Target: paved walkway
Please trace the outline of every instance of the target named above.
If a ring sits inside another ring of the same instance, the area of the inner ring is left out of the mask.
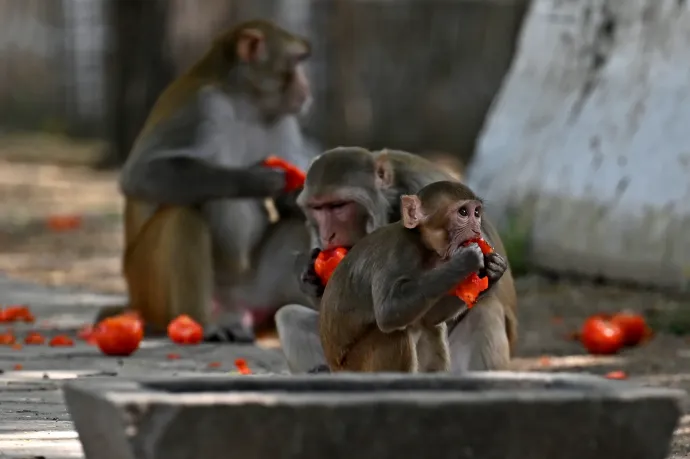
[[[0,345],[0,459],[26,459],[40,457],[48,459],[79,458],[83,457],[80,445],[63,401],[61,386],[66,380],[99,376],[111,376],[115,378],[128,378],[154,374],[158,376],[169,376],[208,373],[226,373],[235,371],[234,360],[239,357],[246,359],[253,372],[287,372],[281,353],[272,349],[261,349],[251,346],[223,345],[202,345],[190,347],[177,346],[165,340],[145,340],[135,355],[123,359],[103,356],[96,348],[77,340],[73,348],[52,348],[48,346],[24,346],[22,350]],[[40,329],[45,336],[66,332],[73,335],[80,326],[91,321],[98,307],[114,304],[122,304],[123,298],[117,296],[85,294],[47,288],[0,277],[0,304],[28,303],[37,318],[36,324],[27,325],[21,324],[12,327],[20,339],[28,329]],[[179,360],[168,360],[167,355],[173,352],[181,356]],[[220,362],[219,368],[208,368],[210,362]]]

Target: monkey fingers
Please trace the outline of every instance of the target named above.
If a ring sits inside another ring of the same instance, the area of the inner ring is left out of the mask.
[[[486,274],[492,284],[500,279],[508,267],[506,260],[500,255],[495,252],[485,255],[485,268]]]
[[[234,320],[237,318],[232,318],[228,320],[222,320],[215,324],[208,326],[204,331],[204,342],[223,342],[246,343],[254,343],[255,339],[252,324],[250,323],[250,314],[246,312],[241,320]]]
[[[319,276],[316,274],[312,265],[306,269],[303,273],[300,278],[300,285],[303,292],[314,297],[319,298],[322,296],[325,289]]]

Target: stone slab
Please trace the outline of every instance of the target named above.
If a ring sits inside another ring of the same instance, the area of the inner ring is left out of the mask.
[[[434,459],[524,459],[528,458],[591,459],[664,459],[681,411],[682,391],[640,387],[625,381],[611,381],[592,376],[566,374],[503,373],[477,374],[464,376],[440,375],[380,375],[350,374],[293,376],[251,376],[123,380],[97,380],[68,383],[64,388],[66,402],[87,459],[218,459],[232,457],[247,459],[289,458],[314,459],[425,458],[433,448]]]
[[[690,2],[676,0],[588,1],[533,0],[525,18],[512,66],[485,122],[467,178],[470,185],[488,202],[487,211],[502,227],[526,233],[522,244],[527,250],[527,258],[537,266],[549,270],[679,289],[690,288],[690,128],[690,84],[690,46]]]

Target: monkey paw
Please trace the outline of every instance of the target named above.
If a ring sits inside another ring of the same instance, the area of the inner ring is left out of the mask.
[[[325,289],[320,278],[316,272],[314,264],[316,259],[321,252],[321,249],[315,248],[311,252],[309,261],[304,268],[300,276],[300,285],[302,292],[315,298],[319,298],[322,296]]]
[[[506,271],[508,267],[507,261],[499,254],[495,252],[484,255],[484,271],[485,271],[490,283],[492,284],[498,281]]]
[[[205,342],[217,342],[250,343],[255,343],[255,336],[252,330],[245,327],[242,324],[238,323],[237,324],[221,325],[212,325],[205,330],[204,339]]]
[[[461,263],[465,269],[471,272],[477,272],[484,268],[484,256],[480,247],[476,244],[472,244],[459,250],[458,254],[456,255]]]

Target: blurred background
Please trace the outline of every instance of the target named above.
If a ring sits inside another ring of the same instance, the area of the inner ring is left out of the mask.
[[[663,354],[676,364],[689,327],[687,286],[690,275],[690,182],[687,126],[689,111],[683,91],[690,77],[690,56],[684,55],[690,21],[687,3],[667,0],[634,2],[521,0],[0,0],[0,271],[9,277],[97,292],[124,293],[120,270],[122,201],[116,185],[117,172],[156,97],[171,80],[197,59],[218,31],[248,18],[266,18],[311,38],[315,50],[308,66],[316,101],[304,124],[305,131],[327,148],[339,145],[398,148],[439,158],[464,171],[467,181],[487,198],[488,208],[499,223],[518,282],[522,328],[520,351],[524,355],[567,355],[580,348],[567,337],[589,314],[630,309],[644,313],[662,336],[642,358],[641,369],[649,368]]]

